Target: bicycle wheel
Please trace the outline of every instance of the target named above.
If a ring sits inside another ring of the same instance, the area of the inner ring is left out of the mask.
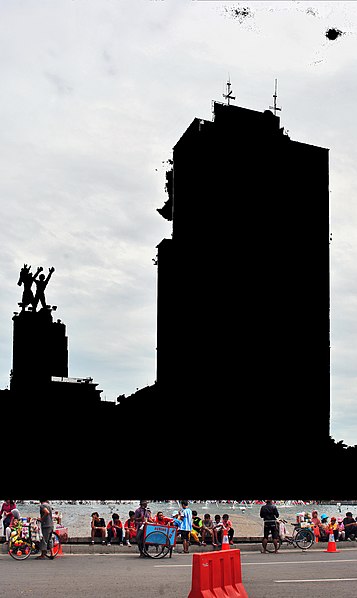
[[[18,539],[12,540],[10,537],[8,554],[16,560],[25,560],[30,556],[32,548],[32,543],[30,539],[26,540]]]
[[[56,557],[59,551],[60,547],[60,539],[58,534],[54,531],[53,531],[50,538],[47,549],[46,556],[46,557],[50,558],[51,556],[51,551],[50,549],[52,544],[52,546],[53,556]]]
[[[269,535],[268,540],[266,547],[267,552],[272,553],[276,552],[275,551],[275,546],[273,540],[271,536],[270,537]],[[278,538],[277,539],[277,550],[279,550],[281,546],[282,542],[280,537]]]
[[[169,552],[171,547],[168,535],[161,531],[153,531],[146,535],[144,546],[143,548],[143,552],[146,556],[157,559],[165,557]]]
[[[294,539],[294,545],[303,550],[306,550],[311,547],[314,542],[314,536],[311,530],[302,528],[298,530]]]

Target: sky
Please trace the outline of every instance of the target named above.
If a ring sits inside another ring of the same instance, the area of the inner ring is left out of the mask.
[[[166,202],[165,175],[173,147],[195,117],[212,120],[212,100],[222,101],[229,77],[237,106],[263,111],[273,104],[274,83],[277,78],[281,124],[293,140],[330,149],[331,374],[331,437],[348,445],[357,445],[357,118],[357,2],[230,2],[175,0],[0,0],[0,170],[0,210],[2,230],[0,281],[0,388],[8,388],[12,357],[12,318],[23,293],[17,282],[21,265],[56,269],[46,289],[47,303],[58,306],[54,316],[66,324],[69,341],[69,377],[93,377],[105,400],[114,401],[119,394],[128,395],[156,380],[156,307],[157,291],[156,246],[171,235],[171,225],[155,211]],[[308,415],[315,416],[308,388],[300,404]]]

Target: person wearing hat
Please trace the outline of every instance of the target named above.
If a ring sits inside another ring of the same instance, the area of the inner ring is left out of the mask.
[[[150,509],[148,507],[148,500],[140,500],[140,506],[135,510],[134,515],[134,519],[136,523],[136,539],[139,549],[141,558],[146,556],[143,550],[144,547],[143,544],[144,526],[146,522],[153,522],[152,514]]]
[[[181,526],[181,521],[179,517],[179,512],[178,510],[174,510],[172,514],[172,522],[177,528],[179,530]]]
[[[320,536],[321,541],[327,541],[328,539],[329,529],[328,516],[325,514],[321,514]]]

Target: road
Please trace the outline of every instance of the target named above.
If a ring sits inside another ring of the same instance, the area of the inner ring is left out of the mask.
[[[0,555],[0,598],[109,598],[113,597],[126,598],[187,598],[191,588],[192,578],[192,555],[174,554],[172,559],[166,558],[158,560],[140,558],[136,552],[132,554],[63,555],[54,560],[37,561],[33,557],[21,562],[15,561],[6,554]],[[241,552],[243,584],[249,598],[335,598],[339,596],[346,598],[357,598],[357,548],[345,549],[337,553],[327,553],[323,550],[312,550],[304,553],[296,549],[282,551],[276,555],[272,554],[263,555],[258,552]]]

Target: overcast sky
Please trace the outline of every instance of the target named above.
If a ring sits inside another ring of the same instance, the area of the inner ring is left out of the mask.
[[[69,376],[92,376],[108,401],[154,382],[156,375],[156,268],[153,263],[159,241],[171,235],[171,225],[155,211],[165,203],[165,171],[174,145],[195,117],[211,120],[211,100],[221,101],[229,75],[237,105],[261,111],[270,107],[277,77],[281,122],[293,140],[330,148],[331,296],[331,435],[349,445],[357,444],[357,124],[357,2],[232,2],[163,0],[0,0],[0,169],[0,203],[2,232],[0,282],[0,388],[7,388],[12,361],[12,317],[23,292],[16,284],[22,264],[56,268],[46,292],[47,302],[59,306],[54,315],[66,323],[69,340]],[[301,399],[303,412],[315,417],[308,389]],[[336,39],[326,35],[329,30],[336,30]]]

